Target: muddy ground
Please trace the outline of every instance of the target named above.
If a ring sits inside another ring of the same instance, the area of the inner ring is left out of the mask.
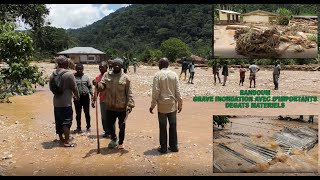
[[[73,135],[77,147],[71,148],[60,147],[55,134],[52,100],[53,96],[47,87],[39,88],[36,94],[28,96],[19,96],[11,98],[12,104],[0,104],[0,175],[7,175],[213,175],[212,114],[228,114],[241,115],[245,114],[256,115],[272,115],[276,116],[280,114],[291,115],[304,114],[302,115],[319,114],[319,103],[287,103],[286,108],[270,111],[270,109],[225,109],[224,103],[196,103],[191,100],[194,95],[238,95],[240,89],[248,89],[248,76],[243,87],[238,87],[239,75],[237,69],[231,70],[227,85],[224,87],[220,84],[214,85],[211,70],[196,68],[194,84],[188,84],[182,80],[180,84],[184,101],[182,112],[177,116],[178,138],[180,151],[176,153],[170,153],[161,156],[156,150],[159,144],[158,140],[159,134],[157,116],[149,113],[152,78],[158,67],[139,66],[137,74],[133,74],[131,66],[129,74],[132,79],[134,97],[136,105],[127,121],[125,142],[126,150],[120,151],[105,148],[111,139],[102,139],[102,129],[100,119],[99,124],[101,154],[97,154],[96,124],[95,109],[91,109],[92,132],[79,135]],[[271,91],[272,95],[314,95],[319,96],[319,82],[320,72],[294,71],[283,71],[280,80],[279,91]],[[257,89],[273,89],[272,76],[272,71],[262,70],[257,74]],[[91,79],[98,73],[98,65],[84,65],[84,72],[88,74]],[[54,64],[43,63],[39,64],[48,76],[53,70]],[[181,68],[170,67],[179,74]],[[75,129],[75,118],[71,129]],[[84,118],[81,124],[85,124]]]
[[[313,123],[307,123],[309,116],[305,116],[303,121],[298,120],[299,116],[290,116],[292,121],[284,120],[280,120],[276,117],[239,116],[229,118],[230,122],[223,129],[215,126],[214,131],[214,164],[219,170],[215,168],[215,172],[262,172],[266,173],[275,172],[285,172],[316,173],[318,170],[318,143],[314,144],[306,149],[305,150],[297,148],[280,148],[279,143],[274,138],[274,134],[278,133],[286,128],[301,128],[306,129],[317,134],[318,126],[318,119],[316,115]],[[222,148],[218,146],[220,143],[224,144],[228,147],[247,158],[257,163],[256,165],[250,164],[249,162],[234,155]],[[249,143],[252,148],[254,144],[270,149],[268,150],[261,150],[260,146],[258,148],[268,156],[262,156],[254,152],[244,148],[244,144]],[[272,151],[276,152],[274,156],[272,156],[273,152]],[[316,140],[317,136],[312,138]],[[306,138],[305,141],[309,141]]]
[[[234,40],[235,30],[226,30],[227,25],[218,25],[214,26],[214,56],[216,56],[222,58],[246,58],[246,56],[241,55],[237,53],[235,49],[236,45],[236,41]],[[317,57],[318,49],[316,48],[304,49],[304,51],[299,53],[295,52],[294,47],[295,46],[290,46],[287,50],[283,52],[279,58],[315,58]],[[285,49],[285,47],[289,44],[282,42],[281,41],[279,49]]]

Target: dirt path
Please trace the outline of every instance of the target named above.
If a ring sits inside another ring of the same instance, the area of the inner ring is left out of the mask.
[[[195,95],[238,95],[240,89],[249,89],[247,80],[244,87],[238,87],[238,73],[230,73],[229,80],[226,87],[220,85],[213,85],[211,70],[207,70],[196,68],[194,85],[185,84],[185,81],[181,81],[182,94],[184,98],[183,110],[178,116],[178,137],[180,151],[176,153],[169,153],[161,156],[157,151],[159,134],[157,116],[149,113],[152,78],[158,67],[144,67],[140,66],[137,74],[129,73],[132,78],[134,95],[136,106],[127,122],[125,142],[126,147],[125,151],[112,150],[105,148],[111,139],[101,139],[101,154],[96,154],[96,142],[95,109],[91,109],[92,133],[73,136],[77,144],[76,148],[67,148],[59,147],[55,133],[52,100],[52,95],[46,86],[31,96],[19,96],[11,98],[12,104],[0,104],[0,175],[213,175],[212,160],[213,149],[212,140],[212,114],[234,114],[269,115],[290,114],[297,115],[297,112],[304,115],[320,113],[318,103],[301,104],[297,103],[288,103],[286,108],[273,111],[266,109],[225,109],[223,103],[194,103],[191,98]],[[310,72],[284,71],[280,81],[280,90],[271,93],[277,95],[319,95],[319,78],[320,72]],[[262,89],[273,89],[270,71],[260,71],[258,77],[258,87]],[[97,73],[98,65],[85,65],[85,71],[92,79]],[[53,69],[53,64],[42,63],[38,65],[46,71],[49,75]],[[99,120],[99,131],[102,136],[101,122]],[[75,119],[71,128],[75,129]],[[173,69],[178,73],[180,69]]]

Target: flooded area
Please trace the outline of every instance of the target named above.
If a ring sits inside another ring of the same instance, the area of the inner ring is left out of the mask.
[[[303,115],[313,114],[319,110],[318,102],[312,103],[287,103],[285,108],[270,111],[270,109],[226,109],[224,103],[196,102],[191,101],[194,95],[238,95],[240,89],[249,89],[246,81],[245,86],[239,87],[237,69],[230,69],[227,86],[213,85],[212,69],[196,68],[194,85],[188,84],[184,81],[180,81],[183,104],[182,112],[177,115],[178,140],[179,152],[161,155],[157,150],[159,146],[159,128],[156,110],[154,115],[149,113],[149,108],[151,101],[151,88],[153,75],[158,71],[158,67],[144,66],[140,65],[135,75],[132,70],[128,73],[132,80],[134,98],[136,106],[127,120],[125,142],[124,140],[125,150],[108,149],[107,145],[111,139],[102,138],[103,129],[99,118],[99,134],[101,153],[97,155],[97,139],[95,109],[90,108],[92,130],[90,133],[72,134],[73,140],[78,146],[69,148],[61,147],[55,134],[55,128],[53,112],[53,96],[46,86],[38,89],[36,93],[28,96],[17,96],[9,99],[14,103],[6,104],[0,104],[0,175],[129,175],[213,175],[212,114],[228,114],[241,115],[245,114],[264,115],[295,114],[299,112]],[[319,96],[319,81],[316,77],[320,76],[320,72],[300,71],[283,71],[278,92],[272,90],[272,95],[314,95]],[[257,86],[261,89],[273,89],[271,70],[261,70],[257,76]],[[98,73],[98,65],[84,65],[84,71],[92,80]],[[36,63],[40,68],[45,71],[45,75],[50,75],[54,67],[53,63]],[[169,67],[176,72],[180,74],[180,67]],[[71,130],[76,129],[75,113]],[[84,117],[81,122],[85,124]],[[231,126],[236,127],[236,122]],[[317,151],[313,149],[308,152]],[[256,137],[256,141],[261,140]]]
[[[15,103],[9,104],[0,104],[0,148],[1,148],[0,171],[1,175],[208,175],[212,174],[211,164],[212,152],[212,145],[208,137],[209,128],[206,127],[208,123],[207,118],[199,118],[203,125],[197,126],[192,126],[193,119],[185,117],[196,116],[202,117],[196,111],[192,111],[187,102],[183,114],[178,114],[178,128],[179,152],[162,155],[157,151],[158,145],[158,123],[156,115],[151,115],[148,111],[148,106],[144,103],[151,100],[149,98],[141,97],[136,97],[136,107],[128,119],[127,124],[124,150],[110,149],[107,148],[110,139],[102,138],[103,131],[99,120],[99,124],[101,153],[97,155],[97,145],[95,109],[91,109],[91,113],[92,133],[72,134],[73,140],[77,145],[76,147],[65,148],[60,145],[55,134],[52,100],[52,96],[50,91],[44,89],[30,96],[19,96],[10,99]],[[75,129],[75,119],[71,130]],[[197,136],[192,135],[197,131]]]
[[[224,129],[214,128],[214,172],[260,173],[318,173],[318,116],[315,116],[313,123],[308,123],[309,116],[303,116],[304,120],[299,120],[299,116],[294,116],[281,120],[277,117],[238,116],[229,118],[230,122],[226,125]]]
[[[237,30],[226,30],[227,26],[223,25],[218,25],[214,26],[214,56],[216,56],[220,58],[248,58],[245,56],[241,55],[237,53],[235,49],[236,47],[236,42],[234,39],[235,31]],[[302,52],[295,52],[295,46],[290,46],[288,47],[289,44],[285,42],[281,42],[280,45],[279,49],[280,51],[286,49],[281,55],[279,58],[316,58],[318,52],[317,48],[304,49],[304,51]]]

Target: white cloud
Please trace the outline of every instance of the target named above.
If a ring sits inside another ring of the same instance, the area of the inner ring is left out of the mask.
[[[126,7],[130,5],[131,4],[121,4],[121,7]]]
[[[46,6],[48,7],[50,11],[49,15],[46,19],[51,23],[51,26],[68,29],[66,28],[78,28],[83,27],[87,25],[89,25],[99,20],[113,12],[115,11],[110,9],[109,9],[108,5],[104,4],[106,5],[95,6],[91,4],[50,4]]]

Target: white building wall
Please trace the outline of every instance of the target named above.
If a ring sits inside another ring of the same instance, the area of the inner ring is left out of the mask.
[[[219,19],[222,20],[226,20],[224,21],[228,20],[227,17],[227,13],[222,13],[220,10],[219,12]]]
[[[246,22],[252,22],[256,23],[261,22],[269,22],[269,16],[253,15],[249,15],[251,16],[243,16],[243,21]]]

